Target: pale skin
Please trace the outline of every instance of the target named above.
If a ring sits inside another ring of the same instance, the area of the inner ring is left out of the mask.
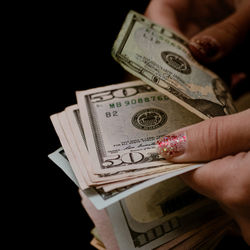
[[[207,196],[217,201],[235,220],[239,226],[244,239],[250,246],[250,108],[248,110],[232,115],[210,119],[200,123],[181,129],[186,133],[187,139],[187,144],[184,153],[168,160],[175,162],[197,162],[204,161],[208,162],[203,167],[182,176],[183,180],[194,189],[198,192]],[[212,0],[152,0],[146,10],[145,15],[153,21],[163,26],[171,28],[178,32],[183,34],[190,39],[190,44],[208,37],[210,39],[218,45],[218,50],[211,57],[203,58],[205,62],[213,63],[227,55],[237,46],[242,43],[250,31],[250,0],[226,0],[222,1]],[[195,57],[195,48],[190,47]]]

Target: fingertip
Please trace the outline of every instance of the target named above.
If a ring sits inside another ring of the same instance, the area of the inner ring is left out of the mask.
[[[193,177],[194,173],[195,170],[191,171],[190,171],[180,175],[180,177],[186,184],[190,186],[190,185],[192,182]]]
[[[214,198],[214,191],[213,189],[214,187],[210,185],[210,180],[211,175],[210,170],[207,165],[202,166],[197,169],[190,171],[181,175],[180,176],[181,179],[190,187],[197,192],[210,198]]]
[[[249,10],[246,8],[241,8],[221,21],[210,26],[203,30],[192,38],[191,38],[189,46],[192,54],[198,61],[207,62],[214,62],[223,57],[230,52],[245,39],[246,35],[249,31],[249,23],[250,19]],[[250,4],[248,3],[247,7],[249,8]]]
[[[202,36],[195,37],[190,40],[189,47],[190,50],[195,59],[201,62],[208,62],[215,61],[218,57],[219,52],[221,47],[219,43],[216,39],[211,36],[204,35]]]
[[[174,161],[175,161],[176,157],[177,157],[183,154],[185,151],[187,137],[185,132],[181,133],[174,134],[168,135],[167,135],[161,138],[156,142],[158,150],[158,153],[167,160]]]

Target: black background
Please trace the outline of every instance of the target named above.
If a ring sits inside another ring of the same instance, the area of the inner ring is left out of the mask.
[[[46,104],[47,124],[48,128],[47,143],[47,151],[44,158],[50,153],[57,149],[60,145],[59,141],[49,118],[51,114],[62,111],[65,107],[76,103],[75,91],[123,82],[125,73],[118,63],[115,62],[111,56],[111,48],[118,34],[126,15],[130,9],[143,13],[147,5],[148,1],[95,1],[78,4],[69,3],[65,4],[60,3],[56,6],[49,6],[44,17],[44,32],[46,36],[42,37],[44,44],[42,57],[46,57],[42,66],[42,87]],[[52,162],[48,159],[45,165],[41,166],[41,174],[44,180],[43,189],[44,192],[41,200],[42,214],[42,224],[46,226],[41,236],[41,241],[49,246],[70,246],[73,250],[78,246],[82,249],[94,249],[88,244],[92,238],[90,231],[94,226],[81,204],[78,189],[64,173]]]
[[[47,158],[48,154],[59,148],[60,144],[49,118],[54,113],[62,111],[65,107],[76,103],[75,91],[123,82],[125,71],[111,58],[111,49],[127,13],[131,9],[143,13],[149,1],[115,1],[94,1],[77,3],[72,3],[44,4],[41,8],[43,12],[39,21],[40,35],[38,34],[39,44],[36,49],[39,63],[36,68],[39,76],[35,78],[38,84],[41,100],[36,100],[45,115],[43,119],[48,129],[46,139],[47,149],[42,155],[42,159],[35,167],[39,170],[36,176],[41,181],[30,187],[38,200],[35,207],[31,207],[29,215],[33,221],[28,237],[37,239],[34,247],[41,244],[50,247],[69,247],[73,249],[94,249],[88,244],[92,238],[90,231],[94,226],[92,222],[81,205],[77,187],[56,165]],[[36,188],[40,190],[39,194],[35,192]]]

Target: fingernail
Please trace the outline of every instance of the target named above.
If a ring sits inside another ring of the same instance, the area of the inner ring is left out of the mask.
[[[201,60],[205,60],[213,57],[219,52],[220,46],[218,42],[213,38],[209,36],[203,36],[199,38],[195,38],[190,41],[189,46],[190,49],[195,58]]]
[[[185,133],[181,133],[181,134],[174,135],[176,134],[168,135],[163,137],[157,141],[157,145],[158,153],[163,157],[167,159],[171,159],[172,158],[180,155],[184,153],[186,145],[187,138]]]

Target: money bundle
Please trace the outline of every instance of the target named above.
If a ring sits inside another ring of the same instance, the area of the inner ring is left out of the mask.
[[[112,49],[112,56],[128,71],[142,80],[116,84],[98,88],[76,92],[77,104],[67,107],[61,112],[51,116],[51,121],[63,147],[48,156],[78,185],[83,205],[96,226],[92,243],[99,249],[154,249],[165,244],[163,249],[187,247],[208,248],[214,245],[231,225],[231,221],[218,207],[214,202],[200,195],[189,188],[176,176],[201,166],[203,164],[175,164],[168,162],[157,153],[155,142],[161,137],[178,129],[218,115],[223,115],[235,112],[230,95],[221,79],[216,75],[196,62],[192,57],[187,47],[187,40],[180,35],[155,24],[136,12],[130,11]]]

